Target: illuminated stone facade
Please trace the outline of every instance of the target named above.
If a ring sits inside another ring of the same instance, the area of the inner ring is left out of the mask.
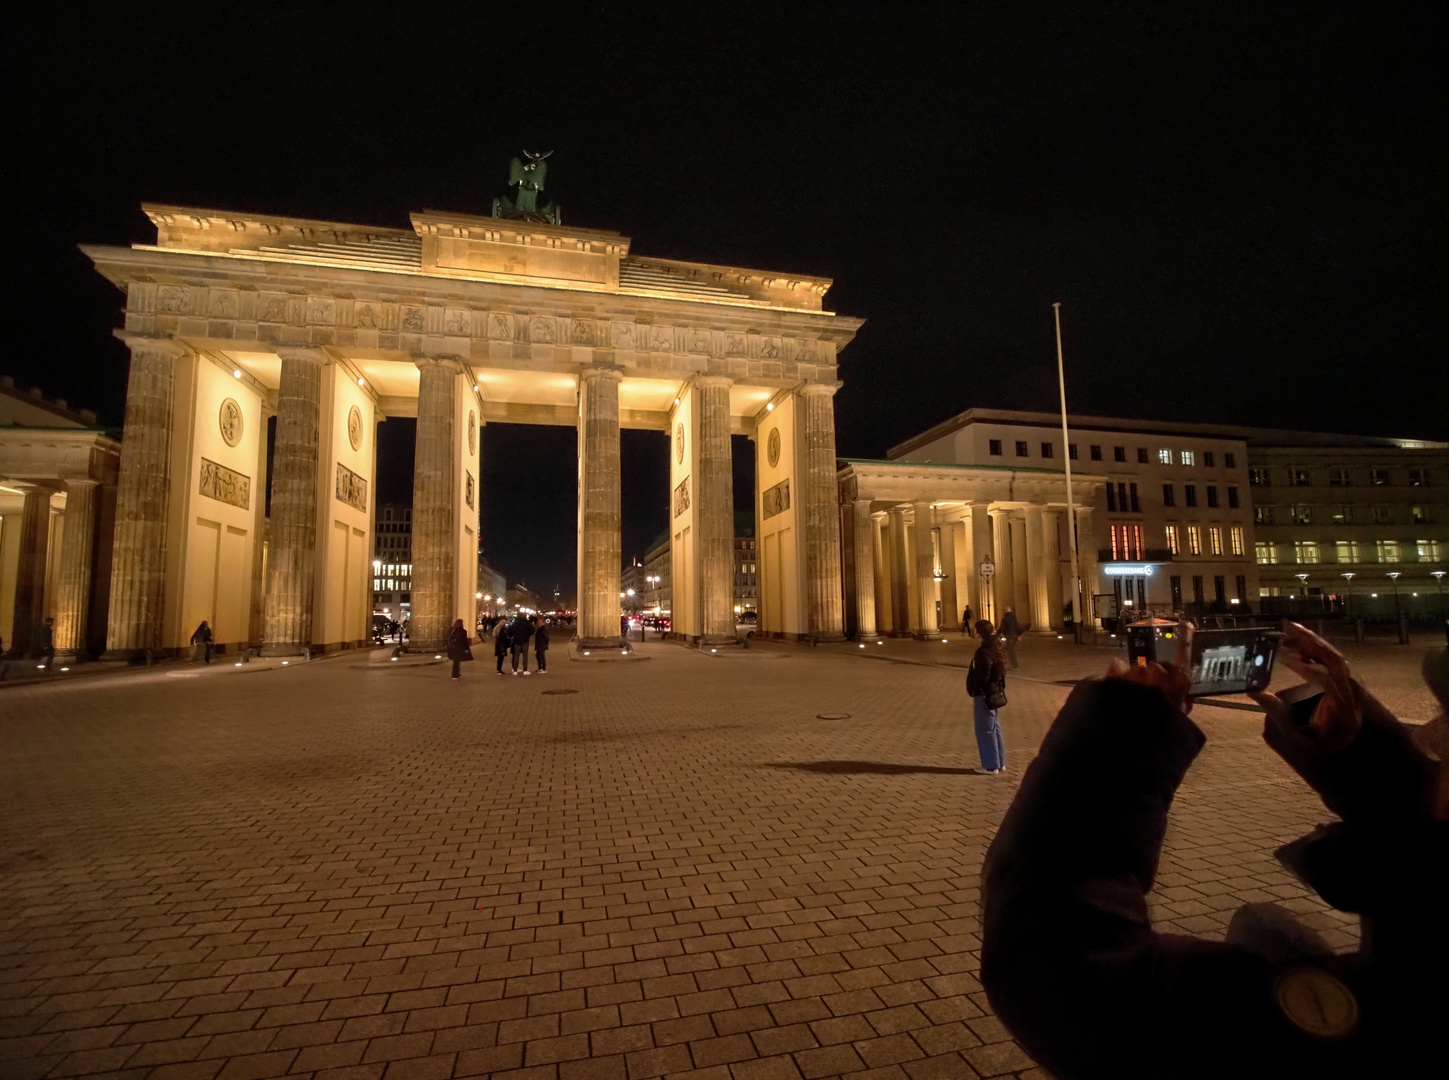
[[[833,400],[839,355],[861,323],[822,309],[828,279],[632,256],[629,239],[616,233],[457,214],[415,213],[407,230],[167,206],[144,207],[157,229],[156,244],[83,248],[101,273],[127,294],[122,338],[132,349],[115,552],[126,585],[111,596],[109,645],[114,654],[181,650],[202,617],[227,648],[255,642],[276,653],[351,647],[366,641],[371,608],[377,424],[395,415],[418,417],[412,528],[412,639],[419,647],[438,647],[453,619],[475,615],[480,426],[491,421],[576,426],[580,436],[578,630],[583,641],[617,637],[619,577],[619,430],[642,427],[670,433],[672,566],[675,633],[694,642],[733,640],[730,435],[762,436],[760,476],[792,486],[792,506],[765,525],[760,564],[762,628],[776,635],[830,639],[844,632],[834,480]],[[269,531],[264,520],[267,422],[277,420]],[[245,480],[250,505],[214,493],[238,491]]]

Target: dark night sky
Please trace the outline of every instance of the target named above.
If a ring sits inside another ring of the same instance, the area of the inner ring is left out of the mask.
[[[842,360],[837,419],[841,454],[879,457],[892,444],[966,407],[1055,407],[1051,301],[1063,302],[1069,394],[1075,411],[1449,439],[1443,347],[1445,62],[1442,5],[1267,10],[1263,5],[1167,5],[1084,15],[1065,7],[984,21],[885,5],[858,17],[827,8],[796,18],[735,6],[730,17],[680,16],[639,5],[543,8],[447,6],[219,6],[126,6],[100,13],[34,5],[10,30],[6,65],[11,329],[0,371],[120,421],[127,353],[110,335],[121,300],[75,249],[76,242],[150,242],[143,200],[401,226],[422,207],[485,213],[519,147],[553,148],[546,196],[563,204],[566,223],[622,230],[639,253],[833,276],[827,307],[869,320]],[[499,568],[542,588],[573,582],[575,473],[572,431],[499,425],[487,429],[483,540]],[[666,453],[662,435],[638,431],[625,437],[625,554],[639,554],[665,522]],[[390,421],[381,494],[408,494],[411,424]]]

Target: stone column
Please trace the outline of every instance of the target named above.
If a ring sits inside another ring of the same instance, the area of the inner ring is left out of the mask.
[[[941,520],[941,513],[938,509],[937,518],[940,541],[940,558],[943,577],[940,584],[942,617],[940,629],[961,630],[960,619],[962,607],[958,586],[961,580],[956,562],[956,535],[961,526],[961,522]]]
[[[411,539],[412,564],[409,647],[420,651],[442,650],[455,617],[457,580],[458,524],[456,519],[458,495],[455,422],[457,377],[463,369],[455,360],[444,358],[417,358],[420,375],[416,436]]]
[[[909,577],[912,571],[908,558],[907,541],[907,531],[904,507],[896,506],[889,511],[891,553],[891,563],[890,567],[893,623],[892,632],[899,636],[906,635],[912,630]]]
[[[853,502],[855,551],[855,582],[857,617],[857,636],[862,639],[876,636],[875,573],[876,558],[875,545],[875,523],[871,515],[870,500],[858,499]]]
[[[1078,524],[1077,534],[1079,571],[1081,579],[1082,601],[1082,615],[1084,626],[1091,628],[1098,624],[1093,609],[1093,597],[1098,591],[1097,577],[1098,573],[1097,540],[1093,527],[1092,508],[1078,508],[1077,512]]]
[[[804,441],[802,497],[808,617],[808,633],[817,640],[835,641],[844,639],[842,569],[836,477],[837,467],[833,405],[834,385],[810,383],[799,390],[803,403],[803,437]]]
[[[281,359],[270,503],[270,537],[267,558],[267,590],[264,604],[263,653],[274,656],[298,655],[312,643],[314,582],[316,569],[318,476],[321,374],[326,355],[319,347],[281,347],[276,350]]]
[[[914,514],[914,535],[915,549],[914,570],[917,588],[915,636],[929,636],[937,631],[935,561],[933,539],[933,510],[929,501],[918,501],[913,504]]]
[[[1049,510],[1043,513],[1043,528],[1044,546],[1043,550],[1044,568],[1050,607],[1050,629],[1061,630],[1064,626],[1063,608],[1067,601],[1062,579],[1061,511]]]
[[[733,605],[734,555],[733,477],[730,428],[730,389],[734,381],[723,376],[704,376],[696,379],[697,468],[695,482],[695,546],[699,585],[701,644],[708,646],[738,643]]]
[[[993,622],[998,625],[1008,609],[1016,607],[1010,527],[1010,510],[1000,509],[990,513],[993,534],[992,545],[993,560],[996,568],[996,574],[992,581],[994,598]],[[1016,611],[1018,622],[1025,622],[1025,612]]]
[[[106,657],[126,660],[143,651],[160,651],[163,627],[174,398],[174,364],[186,351],[170,339],[123,335],[131,356],[118,480]]]
[[[980,568],[983,563],[991,560],[991,523],[987,503],[972,503],[970,507],[969,543],[970,563],[967,572],[971,585],[970,603],[973,609],[973,619],[986,619],[995,622],[993,596],[993,579],[981,577]]]
[[[1042,506],[1030,506],[1026,509],[1025,522],[1025,541],[1029,600],[1032,629],[1045,633],[1052,625],[1051,611],[1053,606],[1050,601],[1048,586],[1050,579],[1048,549],[1045,540]]]
[[[258,479],[253,488],[253,542],[247,643],[249,647],[261,648],[265,636],[266,580],[268,525],[265,495],[262,488],[267,472],[268,442],[266,431],[269,412],[264,404],[259,411],[260,433],[256,466],[254,474]]]
[[[1009,522],[1009,534],[1011,543],[1012,565],[1012,574],[1014,590],[1014,606],[1018,619],[1024,630],[1033,626],[1030,587],[1030,562],[1027,556],[1025,538],[1025,517],[1012,517]]]
[[[892,592],[890,574],[889,535],[886,525],[888,517],[883,511],[871,514],[871,531],[873,562],[874,606],[876,617],[877,634],[886,633],[892,629]]]
[[[620,491],[620,437],[618,397],[621,373],[615,368],[589,367],[580,372],[578,448],[580,456],[578,596],[577,637],[582,648],[616,646],[620,640],[620,612],[619,591],[622,553]]]
[[[49,553],[51,488],[24,483],[13,485],[23,492],[23,506],[20,525],[19,553],[14,595],[13,620],[9,637],[9,655],[18,658],[26,656],[37,644],[45,616],[45,584]]]
[[[55,624],[55,646],[58,654],[69,660],[76,659],[85,648],[92,579],[93,545],[97,506],[98,482],[90,480],[67,481],[66,521],[60,555],[58,594],[54,606]]]

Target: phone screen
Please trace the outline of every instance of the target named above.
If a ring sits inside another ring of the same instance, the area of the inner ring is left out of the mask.
[[[1265,689],[1269,682],[1279,634],[1259,628],[1203,630],[1195,632],[1193,637],[1190,696],[1234,694]]]

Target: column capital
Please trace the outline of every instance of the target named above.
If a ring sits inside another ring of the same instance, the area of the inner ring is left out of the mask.
[[[805,384],[799,388],[798,393],[802,396],[833,396],[841,385],[837,383],[812,383]]]
[[[190,350],[170,335],[149,335],[120,329],[112,330],[114,336],[125,344],[133,353],[140,352],[177,359],[187,354]]]
[[[582,381],[603,378],[611,379],[616,382],[621,381],[623,372],[621,367],[613,365],[592,364],[581,367],[578,378]]]
[[[411,358],[415,365],[421,368],[434,365],[452,369],[454,374],[463,374],[463,363],[461,358],[455,354],[447,353],[412,353]]]
[[[329,361],[330,357],[322,347],[314,345],[298,343],[294,344],[278,343],[272,349],[283,360],[323,363]]]
[[[699,375],[693,381],[695,386],[702,388],[729,389],[734,385],[734,381],[731,377],[722,375]]]

